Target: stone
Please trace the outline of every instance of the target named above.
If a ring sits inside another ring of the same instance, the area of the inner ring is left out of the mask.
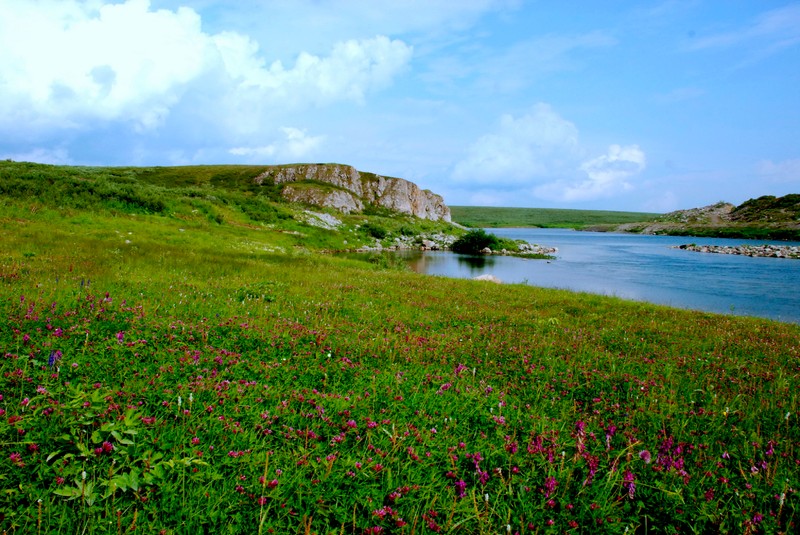
[[[285,184],[282,193],[287,200],[334,208],[343,213],[361,212],[368,203],[398,212],[409,214],[428,220],[451,222],[451,214],[442,197],[411,182],[403,179],[360,172],[351,166],[336,164],[298,164],[287,166],[274,166],[269,168],[254,179],[256,184],[263,184],[265,180],[272,179],[275,184]]]
[[[493,275],[489,274],[485,274],[483,275],[477,276],[473,278],[473,280],[480,281],[485,281],[500,284],[503,282],[501,280]]]

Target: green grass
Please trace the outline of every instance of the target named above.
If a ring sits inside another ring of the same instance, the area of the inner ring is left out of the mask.
[[[468,227],[487,228],[520,227],[565,228],[574,228],[578,229],[591,226],[614,225],[652,220],[661,214],[651,213],[590,210],[522,208],[482,207],[466,206],[450,206],[453,221]]]
[[[179,196],[162,198],[169,209],[151,214],[109,208],[93,197],[90,210],[9,196],[0,197],[0,497],[0,533],[50,533],[372,533],[792,533],[798,529],[800,462],[800,327],[766,320],[691,312],[588,294],[424,276],[398,270],[379,258],[368,262],[319,254],[314,248],[342,239],[288,218],[271,227],[251,220],[234,205],[206,199],[208,209],[223,216],[220,224]],[[359,216],[345,232],[357,236],[357,221],[390,227],[392,218]]]

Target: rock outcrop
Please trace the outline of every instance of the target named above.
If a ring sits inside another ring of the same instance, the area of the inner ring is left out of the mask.
[[[360,172],[351,166],[336,164],[299,164],[271,167],[255,179],[258,184],[270,180],[279,185],[283,184],[282,194],[287,200],[320,206],[331,207],[343,213],[359,212],[364,210],[367,205],[372,205],[430,220],[438,220],[451,221],[450,211],[441,196],[420,188],[416,184],[400,178],[386,177],[369,173]]]
[[[692,244],[683,244],[685,245],[674,246],[673,248],[699,252],[738,255],[754,257],[788,258],[795,259],[800,259],[800,246],[764,245],[755,246],[749,245],[731,246],[698,245]]]

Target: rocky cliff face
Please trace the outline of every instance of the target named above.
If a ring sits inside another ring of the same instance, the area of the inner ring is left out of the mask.
[[[258,176],[255,181],[259,184],[266,180],[272,180],[276,184],[285,184],[281,194],[288,200],[335,208],[343,213],[360,212],[369,204],[431,220],[451,221],[450,211],[442,197],[427,190],[422,190],[414,183],[401,179],[360,172],[351,166],[335,164],[300,164],[288,166],[275,166]]]

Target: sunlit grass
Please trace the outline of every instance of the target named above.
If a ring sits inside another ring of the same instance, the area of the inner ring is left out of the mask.
[[[800,426],[797,421],[800,337],[799,326],[763,320],[692,312],[587,294],[423,276],[351,259],[320,255],[304,243],[303,226],[286,229],[216,223],[199,213],[184,220],[167,215],[116,214],[6,202],[0,221],[0,444],[0,531],[10,533],[574,533],[794,533],[797,527]]]

